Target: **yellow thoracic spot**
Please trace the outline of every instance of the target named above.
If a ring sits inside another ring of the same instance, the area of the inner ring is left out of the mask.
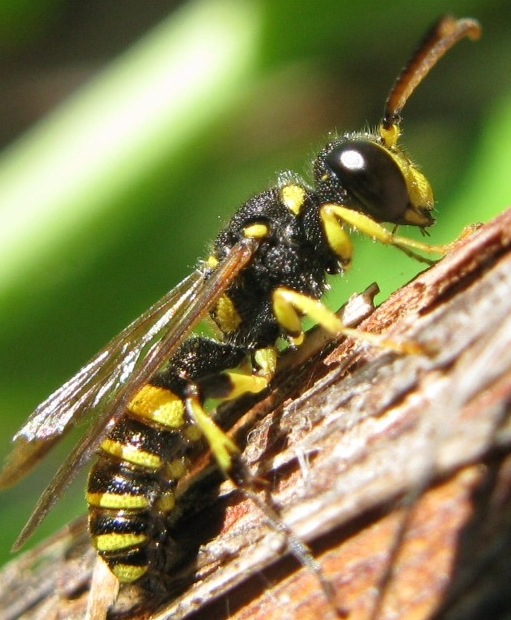
[[[93,493],[89,492],[86,497],[88,504],[92,506],[110,509],[119,509],[134,510],[149,508],[149,500],[143,495],[118,494],[112,493]]]
[[[282,202],[290,211],[296,215],[298,215],[305,201],[306,193],[304,189],[298,185],[290,184],[281,188],[280,193]]]
[[[110,567],[113,573],[121,583],[131,583],[136,581],[142,577],[148,570],[149,566],[138,566],[127,564],[115,564]]]
[[[185,420],[185,414],[183,401],[168,389],[146,384],[134,397],[129,406],[129,410],[137,416],[149,419],[171,429],[176,428],[181,428]]]
[[[147,537],[145,534],[127,533],[111,533],[95,536],[94,539],[94,545],[98,551],[114,551],[129,548],[143,543],[147,541]]]
[[[235,307],[231,299],[227,295],[223,295],[218,301],[215,308],[215,320],[222,331],[226,334],[234,332],[240,325],[242,320]]]
[[[260,223],[256,223],[246,227],[243,231],[246,238],[261,239],[268,235],[268,225]]]
[[[107,438],[107,439],[102,442],[101,449],[111,455],[118,459],[128,461],[128,462],[148,469],[157,470],[163,465],[162,460],[159,455],[142,450],[133,445],[125,444]]]

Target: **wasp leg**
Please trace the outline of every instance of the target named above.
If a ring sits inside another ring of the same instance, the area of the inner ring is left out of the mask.
[[[395,235],[368,216],[352,209],[335,204],[326,204],[321,209],[321,216],[329,245],[342,261],[349,264],[352,254],[352,243],[343,227],[344,224],[348,224],[363,234],[384,244],[395,246],[409,256],[421,262],[433,265],[433,261],[416,252],[416,250],[429,254],[446,254],[446,246],[429,245],[412,239]]]
[[[214,421],[203,405],[203,401],[208,398],[218,399],[222,402],[235,399],[245,394],[258,393],[266,388],[272,375],[267,365],[262,370],[263,376],[256,374],[248,374],[235,370],[228,370],[212,376],[205,377],[188,386],[186,392],[185,405],[189,416],[198,427],[206,439],[219,466],[228,477],[232,477],[234,464],[233,457],[239,456],[239,448],[232,440]]]
[[[377,346],[391,349],[400,353],[411,354],[420,354],[424,352],[418,343],[410,342],[399,343],[379,335],[352,328],[346,327],[338,316],[327,308],[321,302],[302,293],[279,286],[273,293],[273,311],[280,325],[288,334],[292,342],[297,345],[301,343],[304,337],[301,321],[302,316],[306,315],[334,335],[341,335],[350,336]]]
[[[198,394],[192,394],[187,397],[185,402],[187,411],[191,418],[199,428],[205,437],[218,464],[222,471],[228,475],[232,468],[233,456],[238,455],[239,450],[236,444],[226,435],[224,431],[217,426],[210,416],[204,409],[199,398]]]
[[[245,393],[258,393],[266,387],[275,373],[277,355],[276,348],[268,347],[256,351],[253,356],[256,367],[253,374],[244,374],[236,370],[223,371],[215,375],[199,379],[189,386],[185,400],[187,412],[205,436],[219,466],[238,491],[253,502],[259,508],[275,531],[284,534],[288,548],[298,561],[316,576],[326,597],[337,611],[334,591],[322,572],[320,564],[316,561],[307,545],[296,536],[292,530],[280,517],[277,511],[255,491],[254,479],[241,459],[238,447],[216,424],[202,405],[202,398],[219,398],[223,401],[234,399]]]

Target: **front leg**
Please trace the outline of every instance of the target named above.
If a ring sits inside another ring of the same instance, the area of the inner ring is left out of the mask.
[[[363,234],[383,244],[395,246],[409,256],[419,261],[430,265],[435,263],[431,259],[425,258],[415,250],[429,254],[445,254],[447,249],[443,246],[429,245],[425,243],[404,237],[398,236],[394,234],[365,214],[337,204],[325,204],[321,209],[320,214],[329,246],[346,266],[352,258],[352,244],[348,234],[344,229],[345,224],[351,226]]]

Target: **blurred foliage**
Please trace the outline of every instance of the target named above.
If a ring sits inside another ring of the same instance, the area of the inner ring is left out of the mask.
[[[206,0],[180,3],[154,2],[151,22],[134,3],[102,3],[68,2],[44,2],[44,20],[40,3],[23,3],[23,12],[0,10],[0,61],[11,77],[0,82],[7,112],[0,121],[0,132],[8,141],[0,158],[0,410],[3,431],[0,455],[8,451],[8,439],[35,405],[79,368],[87,358],[189,271],[223,222],[251,194],[274,182],[279,171],[291,169],[307,176],[312,156],[331,130],[350,131],[376,125],[391,83],[426,29],[447,8],[442,0],[410,5],[406,1],[343,3],[333,0]],[[487,220],[507,207],[511,197],[511,181],[507,169],[511,116],[510,42],[507,3],[494,0],[484,2],[453,0],[447,9],[457,16],[476,16],[483,25],[483,39],[475,45],[464,41],[446,57],[414,95],[404,114],[404,142],[432,182],[438,203],[438,224],[432,231],[433,243],[452,241],[466,224]],[[342,281],[333,305],[375,280],[387,295],[422,269],[420,265],[394,251],[365,241],[358,246],[353,270]],[[33,506],[49,469],[45,466],[25,485],[2,496],[0,514],[4,526],[0,563]],[[67,496],[41,531],[46,533],[85,509],[81,488]],[[190,88],[196,98],[179,103],[181,91]],[[122,35],[120,26],[131,17]],[[76,10],[81,19],[69,17]]]
[[[0,50],[6,51],[22,50],[47,33],[50,25],[61,10],[62,0],[38,0],[37,4],[29,0],[1,0],[0,5]]]

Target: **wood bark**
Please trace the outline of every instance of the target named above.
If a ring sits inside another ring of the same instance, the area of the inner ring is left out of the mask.
[[[289,619],[348,617],[352,619],[433,618],[443,619],[511,618],[511,215],[510,210],[456,242],[443,260],[394,294],[360,325],[362,329],[383,334],[397,342],[418,342],[428,354],[404,355],[349,339],[312,356],[306,349],[286,359],[270,391],[261,399],[239,403],[222,414],[226,420],[248,408],[231,432],[243,449],[242,459],[254,477],[255,502],[205,467],[182,490],[182,513],[171,534],[180,545],[170,580],[172,595],[153,616],[159,620],[184,618]],[[78,522],[41,547],[13,561],[0,574],[0,619],[79,618],[84,615],[94,557],[82,522]],[[306,558],[303,567],[290,551],[301,548],[298,540],[308,544],[317,565]],[[270,505],[285,525],[279,529],[258,504]]]

